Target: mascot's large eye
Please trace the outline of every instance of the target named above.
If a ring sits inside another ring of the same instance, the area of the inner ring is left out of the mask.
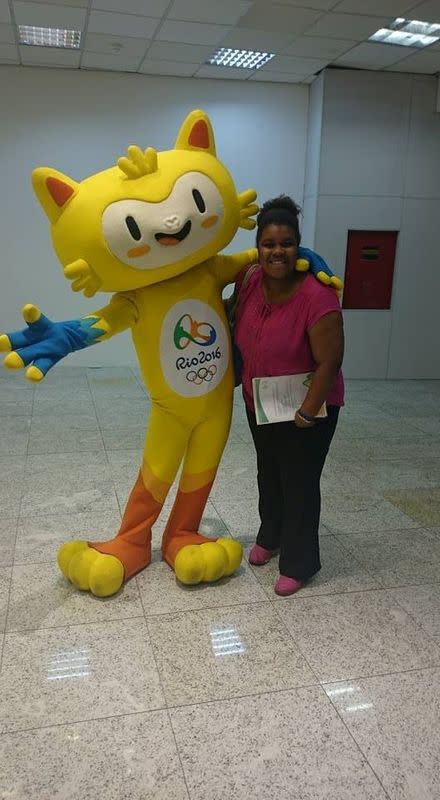
[[[139,241],[142,237],[141,232],[135,220],[132,216],[127,216],[125,220],[128,229],[130,233],[134,240]]]
[[[203,198],[201,194],[197,189],[193,189],[192,192],[193,197],[198,209],[200,213],[204,213],[206,210],[206,206]]]

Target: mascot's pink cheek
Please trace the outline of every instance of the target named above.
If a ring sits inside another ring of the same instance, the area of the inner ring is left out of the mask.
[[[127,253],[127,257],[134,258],[139,257],[147,254],[150,252],[150,248],[148,245],[144,245],[139,247],[130,249]]]
[[[213,226],[218,220],[218,215],[214,215],[209,217],[200,224],[204,228],[209,228]]]

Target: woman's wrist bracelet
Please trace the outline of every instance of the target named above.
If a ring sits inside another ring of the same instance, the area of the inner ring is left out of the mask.
[[[301,418],[307,422],[315,422],[317,417],[309,415],[303,411],[302,410],[298,410],[298,412],[297,412]]]
[[[296,414],[305,424],[311,426],[315,424],[315,418],[307,416],[302,412],[298,411],[297,410]]]

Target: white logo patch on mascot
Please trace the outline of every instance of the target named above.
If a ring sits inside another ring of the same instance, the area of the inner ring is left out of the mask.
[[[219,385],[228,367],[230,352],[229,338],[224,323],[211,306],[193,299],[180,302],[170,310],[164,320],[161,334],[160,351],[162,368],[167,382],[174,391],[185,397],[193,397],[207,394]]]

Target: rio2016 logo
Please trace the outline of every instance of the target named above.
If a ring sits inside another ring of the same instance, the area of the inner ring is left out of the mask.
[[[216,340],[217,336],[215,328],[209,323],[205,322],[198,322],[192,318],[189,314],[185,314],[180,317],[174,329],[174,343],[177,349],[184,350],[189,346],[191,342],[199,346],[207,347],[213,344]]]
[[[224,379],[230,364],[230,345],[228,331],[221,310],[197,298],[188,297],[175,303],[167,312],[163,321],[159,345],[160,359],[164,377],[170,388],[181,397],[202,397],[217,389]]]

